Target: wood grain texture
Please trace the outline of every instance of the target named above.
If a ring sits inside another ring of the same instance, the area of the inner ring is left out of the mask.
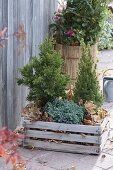
[[[104,127],[103,132],[102,130],[101,141],[101,147],[100,145],[101,152],[104,147],[106,143],[108,138],[109,138],[110,128],[110,122],[107,122],[105,126]],[[102,128],[103,128],[103,127],[102,126]]]
[[[31,129],[29,128],[36,129],[47,130],[60,131],[67,132],[82,133],[93,134],[97,135],[100,134],[99,128],[100,130],[99,126],[91,126],[83,125],[69,124],[59,123],[51,122],[47,122],[39,121],[31,122],[28,120],[24,120],[24,122],[26,126],[26,128]]]
[[[45,37],[48,32],[48,27],[52,17],[53,13],[54,10],[55,12],[57,0],[0,0],[0,29],[1,31],[4,27],[8,27],[8,33],[7,31],[8,38],[9,39],[4,42],[5,43],[5,47],[4,48],[0,48],[0,127],[5,126],[9,126],[7,127],[13,129],[19,124],[20,120],[20,114],[22,107],[24,107],[26,103],[26,96],[28,92],[27,88],[18,86],[16,82],[16,78],[21,75],[17,69],[22,67],[30,61],[31,57],[36,55],[38,57],[39,52],[39,48],[38,47],[43,41]],[[26,35],[25,34],[25,38],[23,42],[18,39],[14,34],[15,33],[19,32],[19,26],[22,26]]]
[[[109,116],[105,117],[105,118],[101,125],[100,126],[101,130],[101,134],[105,129],[107,124],[108,126],[109,124]]]
[[[86,135],[78,134],[71,134],[63,133],[49,132],[45,131],[31,130],[27,130],[26,137],[30,138],[45,139],[54,140],[63,141],[78,142],[86,143],[95,144],[101,144],[101,141],[99,137],[97,136]]]
[[[108,138],[109,132],[109,121],[108,117],[106,117],[103,122],[95,126],[85,125],[79,125],[69,124],[50,122],[46,122],[38,121],[32,122],[24,118],[23,121],[23,125],[25,128],[25,136],[26,136],[23,142],[24,146],[33,146],[33,147],[47,150],[58,151],[76,153],[82,153],[99,154],[102,150]]]
[[[87,154],[85,153],[90,154],[99,154],[100,150],[99,146],[88,146],[71,144],[61,143],[56,143],[44,141],[37,140],[36,142],[36,140],[26,139],[25,144],[24,142],[24,147],[29,145],[34,147],[38,149],[48,150],[53,151],[63,152],[72,153],[83,153]]]
[[[2,98],[3,88],[2,90],[3,83],[2,70],[3,66],[2,68],[2,59],[3,53],[3,49],[1,49],[0,52],[0,114],[1,112],[0,117],[0,127],[2,127],[2,113],[3,109],[2,104]],[[0,28],[2,25],[2,16],[3,10],[2,5],[3,1],[0,1],[0,19],[1,17],[0,22]]]

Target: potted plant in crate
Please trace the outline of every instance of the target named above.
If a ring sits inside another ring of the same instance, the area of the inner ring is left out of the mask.
[[[47,39],[44,42],[40,47],[40,51],[39,58],[33,57],[30,63],[26,65],[20,70],[22,77],[18,79],[18,85],[24,85],[29,87],[29,93],[27,99],[32,102],[26,106],[22,111],[22,115],[25,117],[24,124],[26,137],[23,143],[26,146],[32,146],[37,147],[42,149],[60,151],[70,152],[77,153],[75,152],[82,153],[90,153],[99,154],[106,140],[105,138],[108,134],[108,132],[104,131],[109,122],[106,118],[101,125],[94,124],[86,125],[83,124],[86,113],[89,108],[87,103],[85,102],[86,108],[80,104],[78,105],[71,100],[69,102],[66,98],[65,89],[69,80],[68,76],[62,72],[62,68],[63,60],[60,54],[54,50],[54,44],[52,39],[45,38]],[[101,139],[104,134],[104,143]]]
[[[65,61],[64,68],[65,72],[69,74],[71,78],[73,85],[75,82],[75,80],[77,76],[78,66],[79,59],[81,54],[80,45],[80,41],[82,37],[87,45],[88,43],[93,46],[91,48],[92,57],[96,59],[97,51],[97,46],[95,45],[102,29],[103,24],[107,16],[107,2],[104,0],[91,0],[93,1],[89,0],[88,1],[84,0],[67,0],[67,4],[65,8],[62,9],[62,11],[55,12],[55,16],[53,18],[53,22],[50,26],[53,35],[56,40],[57,46],[56,44],[56,49],[60,51]]]

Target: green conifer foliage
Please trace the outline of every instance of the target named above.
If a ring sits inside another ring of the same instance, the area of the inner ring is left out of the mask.
[[[64,96],[65,94],[65,89],[69,81],[69,80],[68,76],[63,73],[62,74],[63,59],[62,59],[60,54],[54,50],[54,42],[52,38],[48,39],[50,38],[47,37],[44,42],[40,47],[40,53],[38,59],[37,57],[33,57],[29,64],[26,65],[21,69],[20,70],[22,77],[17,80],[18,85],[23,85],[28,86],[29,90],[29,95],[28,93],[27,99],[28,101],[32,101],[37,104],[39,104],[42,106],[44,106],[46,102],[53,100],[61,96]]]
[[[74,101],[77,102],[81,99],[83,99],[83,101],[87,101],[92,100],[95,104],[100,105],[102,102],[102,96],[100,90],[99,84],[96,73],[96,66],[93,61],[90,51],[90,45],[86,45],[82,39],[81,44],[82,55],[81,57],[79,67],[79,71],[77,81],[75,85],[74,94]]]

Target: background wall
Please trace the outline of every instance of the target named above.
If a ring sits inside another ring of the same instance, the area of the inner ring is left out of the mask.
[[[19,73],[17,69],[28,63],[32,56],[38,55],[39,51],[38,46],[43,40],[48,31],[48,26],[50,23],[57,4],[57,0],[0,0],[0,31],[7,27],[7,31],[6,32],[8,39],[4,40],[0,39],[1,46],[5,46],[0,48],[0,127],[4,126],[8,126],[10,128],[14,129],[19,122],[20,118],[20,112],[23,106],[25,106],[25,100],[27,92],[26,88],[18,86],[16,82],[16,77],[18,77]]]

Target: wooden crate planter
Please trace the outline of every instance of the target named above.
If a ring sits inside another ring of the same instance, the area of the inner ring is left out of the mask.
[[[99,154],[102,150],[108,138],[109,132],[109,120],[107,116],[102,123],[94,126],[86,125],[80,125],[68,124],[49,122],[40,122],[42,121],[31,122],[28,120],[24,120],[25,136],[26,136],[23,142],[24,146],[32,146],[39,149],[49,150],[66,152],[75,153],[80,153],[95,154]]]
[[[62,56],[64,60],[64,72],[67,73],[70,77],[71,81],[70,85],[71,83],[74,87],[75,83],[76,80],[77,76],[77,75],[79,64],[81,53],[81,47],[79,46],[69,46],[58,44],[56,46],[56,50],[59,51]],[[93,59],[96,63],[97,54],[98,50],[97,49],[97,44],[93,45],[91,47],[91,54],[93,58]]]

